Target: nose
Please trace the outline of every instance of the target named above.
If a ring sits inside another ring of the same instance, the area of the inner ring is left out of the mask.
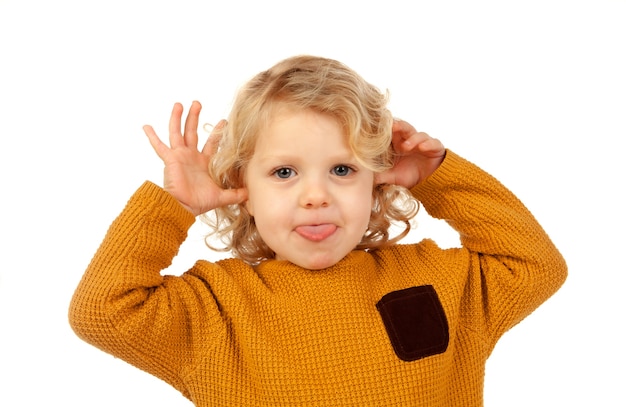
[[[302,189],[300,193],[300,205],[305,208],[312,209],[322,207],[327,207],[331,202],[331,196],[328,185],[324,180],[317,177],[309,177],[301,185]]]

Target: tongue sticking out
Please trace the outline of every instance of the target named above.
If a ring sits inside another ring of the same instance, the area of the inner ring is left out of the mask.
[[[337,228],[336,225],[330,224],[322,224],[320,225],[312,225],[300,226],[295,229],[296,232],[303,237],[309,240],[318,242],[325,239],[334,233]]]

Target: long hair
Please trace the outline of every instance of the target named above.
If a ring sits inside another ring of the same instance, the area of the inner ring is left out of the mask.
[[[380,91],[347,66],[335,60],[311,56],[296,56],[282,61],[255,76],[241,88],[236,97],[226,126],[221,129],[221,137],[219,146],[211,161],[209,172],[215,183],[224,189],[244,187],[244,171],[253,154],[258,134],[271,119],[273,111],[278,103],[286,103],[295,108],[308,109],[334,117],[344,130],[350,147],[360,164],[378,174],[392,167],[394,158],[391,142],[393,117],[387,108],[388,94]],[[202,220],[210,226],[212,231],[206,238],[207,245],[216,250],[231,251],[234,256],[252,264],[274,257],[275,253],[265,244],[244,204],[238,204],[214,209],[212,214],[203,215]],[[396,242],[405,236],[411,228],[410,221],[417,213],[419,204],[405,188],[393,185],[375,185],[373,189],[373,206],[368,228],[357,248],[373,250]],[[404,224],[404,229],[396,237],[390,237],[389,230],[393,223]],[[225,246],[215,248],[207,240],[214,234]]]

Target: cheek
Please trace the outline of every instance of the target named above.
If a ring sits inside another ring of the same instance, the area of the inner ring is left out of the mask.
[[[372,193],[372,189],[367,188],[358,195],[354,197],[360,196],[361,198],[357,198],[347,202],[346,207],[348,211],[347,213],[352,217],[353,221],[358,223],[366,229],[369,224],[373,207],[375,202]]]
[[[248,199],[244,205],[250,216],[256,217],[256,223],[263,222],[269,223],[274,222],[276,218],[285,213],[285,199],[280,200],[276,199],[276,193],[263,188],[248,188]]]
[[[362,204],[362,205],[358,213],[360,223],[364,233],[366,232],[369,226],[372,214],[372,205],[370,205]]]

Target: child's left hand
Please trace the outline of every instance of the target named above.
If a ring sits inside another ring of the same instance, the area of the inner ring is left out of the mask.
[[[377,175],[376,180],[377,184],[381,184],[385,183],[403,186],[409,189],[413,187],[427,178],[439,167],[445,156],[445,149],[442,143],[437,139],[432,138],[428,134],[416,131],[414,127],[407,122],[395,119],[392,128],[392,146],[396,155],[393,168]]]

